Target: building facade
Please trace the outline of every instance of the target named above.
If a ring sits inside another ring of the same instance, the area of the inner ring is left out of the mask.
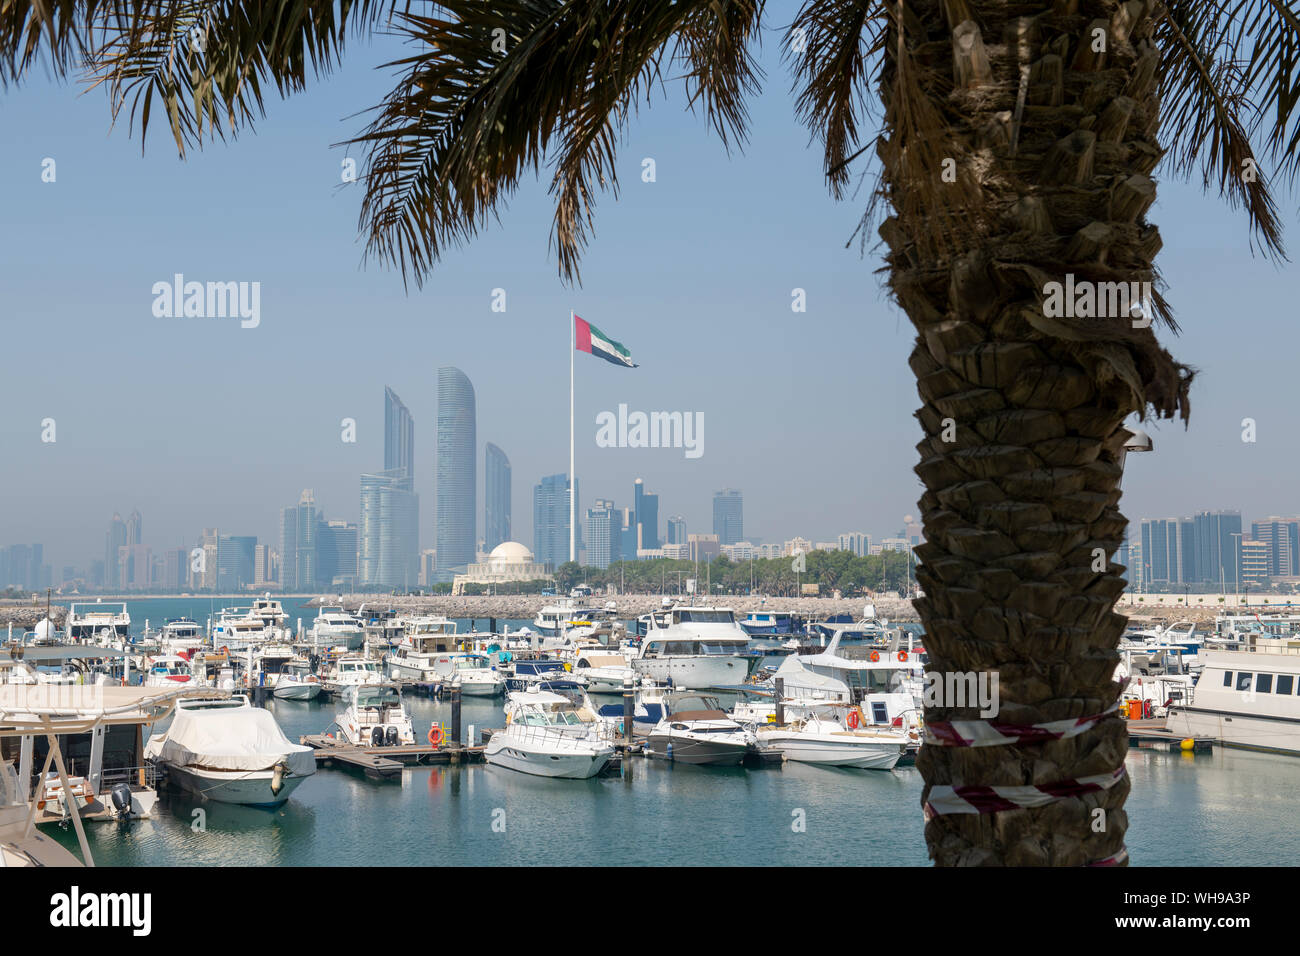
[[[490,442],[485,445],[484,549],[490,552],[499,544],[512,539],[511,510],[512,479],[509,459],[499,447]]]
[[[713,497],[713,532],[718,538],[721,544],[734,544],[744,538],[743,525],[743,498],[741,490],[725,489],[715,493]]]
[[[476,558],[476,401],[472,383],[462,371],[453,367],[443,367],[438,370],[437,460],[437,572],[440,580],[450,580],[456,571],[464,571]]]

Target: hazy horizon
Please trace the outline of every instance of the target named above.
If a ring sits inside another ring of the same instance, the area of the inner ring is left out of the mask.
[[[361,189],[339,183],[346,150],[329,146],[357,132],[391,83],[391,73],[372,69],[404,49],[383,40],[351,47],[338,74],[288,101],[271,100],[256,130],[179,159],[159,110],[143,156],[123,117],[111,135],[107,99],[36,77],[0,95],[11,145],[0,154],[9,227],[3,234],[6,355],[0,435],[7,451],[0,545],[40,542],[54,570],[102,558],[109,517],[139,509],[151,548],[193,547],[205,526],[278,546],[278,512],[310,487],[325,518],[357,521],[360,475],[383,466],[383,388],[392,387],[414,416],[421,551],[434,546],[437,367],[456,366],[473,382],[477,405],[477,534],[483,533],[483,446],[500,445],[512,467],[512,537],[532,547],[532,487],[545,475],[567,471],[570,309],[625,345],[641,367],[627,370],[577,354],[577,467],[583,512],[598,497],[630,507],[636,477],[659,496],[659,519],[683,513],[689,532],[712,532],[712,492],[729,487],[743,491],[745,538],[773,542],[801,535],[817,542],[850,531],[893,536],[919,498],[911,325],[880,291],[878,254],[847,247],[870,183],[844,203],[827,197],[819,153],[794,118],[778,42],[764,47],[765,92],[752,101],[751,141],[729,157],[674,83],[633,121],[617,158],[621,194],[601,193],[580,287],[560,282],[548,244],[553,211],[545,180],[524,182],[500,221],[438,264],[422,291],[362,258],[356,235]],[[1190,186],[1161,181],[1161,198],[1149,215],[1165,239],[1159,262],[1184,335],[1162,337],[1176,357],[1198,368],[1191,423],[1148,424],[1156,453],[1129,459],[1122,508],[1130,519],[1241,509],[1244,520],[1297,513],[1297,428],[1291,411],[1296,271],[1250,255],[1246,215]],[[152,288],[179,272],[188,280],[260,282],[260,320],[156,318]],[[705,424],[703,451],[597,447],[595,418],[624,404],[631,410],[701,413]],[[340,441],[344,418],[356,419],[356,443]],[[1257,442],[1240,440],[1245,417],[1256,420]],[[42,183],[42,160],[56,160],[57,181]],[[807,312],[790,311],[795,288],[806,290]],[[57,441],[40,441],[46,418],[56,421]],[[494,289],[506,290],[506,312],[492,312]],[[640,178],[645,157],[655,159],[656,182]]]

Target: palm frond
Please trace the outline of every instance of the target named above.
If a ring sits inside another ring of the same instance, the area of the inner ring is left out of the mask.
[[[360,225],[368,254],[399,268],[405,280],[419,284],[446,247],[465,241],[488,222],[528,168],[538,173],[554,147],[552,189],[557,201],[552,236],[562,277],[577,280],[597,187],[617,191],[615,157],[618,134],[642,93],[662,77],[663,62],[674,39],[688,67],[687,84],[723,136],[744,130],[743,95],[753,82],[741,44],[756,27],[759,5],[751,0],[568,0],[458,0],[442,4],[451,18],[402,15],[398,24],[419,52],[394,63],[404,74],[365,130],[350,142],[367,144],[369,156]]]
[[[1261,128],[1266,129],[1265,143],[1272,163],[1288,182],[1292,182],[1300,167],[1300,114],[1296,111],[1300,102],[1300,0],[1235,0],[1225,14],[1232,28],[1228,31],[1227,45],[1236,52],[1250,46],[1250,56],[1244,69],[1243,82],[1260,107],[1251,130],[1252,135]]]
[[[850,178],[848,163],[859,154],[858,117],[869,114],[874,100],[868,87],[873,74],[868,68],[883,47],[885,11],[880,0],[812,0],[801,9],[789,29],[790,43],[786,48],[786,57],[794,59],[797,114],[824,146],[824,170],[833,197],[841,198]]]
[[[44,52],[54,73],[61,77],[83,60],[89,44],[89,25],[97,19],[101,6],[99,0],[0,0],[0,83],[6,86],[19,80]]]
[[[1175,173],[1187,178],[1198,166],[1207,190],[1217,178],[1218,189],[1232,207],[1244,206],[1250,219],[1252,242],[1257,235],[1271,254],[1283,257],[1282,232],[1267,176],[1256,160],[1247,126],[1254,107],[1249,98],[1255,84],[1268,82],[1264,62],[1283,63],[1285,58],[1269,61],[1265,56],[1245,68],[1233,55],[1233,42],[1252,21],[1244,15],[1245,2],[1238,2],[1239,18],[1225,18],[1218,5],[1197,0],[1166,0],[1165,15],[1156,19],[1155,38],[1161,57],[1159,67],[1162,123]],[[1283,95],[1278,97],[1278,107],[1286,118],[1291,116]],[[1281,72],[1274,76],[1281,83]]]

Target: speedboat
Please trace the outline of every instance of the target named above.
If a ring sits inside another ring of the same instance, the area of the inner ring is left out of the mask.
[[[730,718],[722,709],[716,697],[689,692],[676,691],[664,695],[665,714],[649,735],[648,750],[654,756],[689,764],[716,765],[738,765],[750,748],[756,745],[755,735]]]
[[[239,695],[226,699],[184,699],[177,702],[175,717],[166,732],[152,736],[145,748],[145,756],[166,769],[169,781],[185,790],[209,801],[271,808],[284,803],[294,791],[316,768],[313,749],[289,742],[269,711],[250,705],[247,695]]]
[[[798,720],[786,726],[760,725],[755,730],[759,748],[779,751],[788,760],[804,763],[865,769],[891,770],[907,752],[909,740],[905,734],[886,728],[872,728],[857,726],[860,716],[857,711],[848,711],[847,726],[835,720],[816,716]]]
[[[586,679],[588,691],[594,694],[623,694],[625,681],[630,677],[634,685],[639,682],[639,676],[622,654],[589,652],[579,654],[575,664],[573,673]]]
[[[192,681],[193,677],[189,661],[181,656],[170,654],[162,654],[146,658],[147,671],[143,683],[146,687],[167,687]]]
[[[597,609],[582,607],[574,599],[565,599],[559,603],[545,606],[539,611],[532,625],[542,636],[556,636],[578,625],[589,626],[594,618],[603,616],[602,612]]]
[[[485,749],[487,763],[531,774],[548,777],[585,779],[597,775],[614,755],[614,746],[599,739],[593,714],[586,714],[568,698],[551,692],[511,692],[507,706],[507,725],[504,730],[493,734]]]
[[[343,657],[338,660],[329,671],[325,689],[335,694],[344,693],[348,688],[358,686],[371,686],[385,683],[379,662],[365,658],[351,657]]]
[[[310,662],[294,659],[285,665],[275,681],[273,695],[278,699],[309,701],[318,696],[323,689],[321,681],[311,672]]]
[[[385,685],[360,685],[348,687],[345,692],[346,709],[335,717],[340,739],[346,743],[366,747],[410,745],[415,743],[411,717],[405,710],[396,686]]]
[[[699,607],[675,607],[667,611],[651,614],[651,624],[631,665],[637,673],[661,682],[670,681],[678,688],[703,688],[739,685],[747,678],[759,658],[747,654],[751,639],[735,621],[732,610],[725,608]]]
[[[455,652],[438,656],[435,660],[435,672],[445,681],[460,688],[462,696],[495,697],[506,690],[506,680],[494,670],[487,656],[466,652]]]

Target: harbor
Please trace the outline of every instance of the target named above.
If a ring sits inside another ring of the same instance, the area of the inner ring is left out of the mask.
[[[431,851],[452,863],[558,862],[535,842],[563,806],[564,826],[622,833],[613,863],[706,863],[744,839],[748,863],[797,848],[813,863],[919,864],[921,782],[914,758],[924,739],[919,707],[925,648],[915,625],[892,625],[874,605],[809,623],[795,609],[749,611],[660,601],[641,617],[625,618],[590,600],[532,600],[532,618],[456,620],[397,607],[285,604],[269,597],[209,615],[195,602],[73,602],[59,632],[34,624],[25,644],[7,644],[0,675],[18,693],[100,692],[138,705],[114,719],[135,736],[65,736],[68,782],[49,776],[34,817],[38,828],[73,852],[84,843],[97,865],[192,865],[224,853],[208,836],[216,830],[271,863],[321,864],[332,851],[358,863],[415,862]],[[1188,621],[1133,626],[1121,645],[1124,693],[1118,709],[1129,733],[1131,855],[1138,864],[1166,859],[1170,802],[1198,813],[1221,792],[1239,792],[1241,772],[1298,781],[1300,761],[1286,754],[1245,754],[1223,730],[1190,732],[1176,701],[1195,701],[1196,677],[1234,647],[1263,652],[1295,630],[1290,616],[1226,615],[1207,633]],[[1282,861],[1300,845],[1289,836],[1231,846],[1229,854],[1262,853]],[[31,774],[49,748],[8,746],[20,776]],[[212,746],[241,755],[227,772],[201,768],[214,759],[190,756]],[[1284,652],[1249,656],[1289,667]],[[336,830],[356,835],[346,849],[333,844]],[[155,627],[153,613],[184,611]],[[77,798],[78,818],[73,821],[64,792]],[[392,833],[405,833],[410,846],[393,846]],[[1295,685],[1270,677],[1269,690]]]

